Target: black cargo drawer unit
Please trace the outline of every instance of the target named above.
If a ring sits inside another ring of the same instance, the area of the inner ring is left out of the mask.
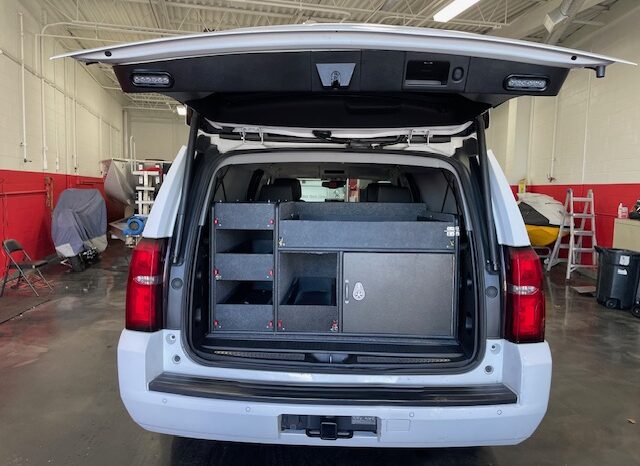
[[[275,212],[273,204],[265,203],[218,203],[214,206],[213,213],[213,222],[216,230],[224,229],[227,230],[273,230],[275,223]]]
[[[454,244],[447,236],[439,222],[394,222],[340,221],[308,221],[284,220],[280,222],[279,235],[279,244],[282,249],[299,250],[316,249],[320,244],[323,249],[366,251],[371,250],[454,250]]]
[[[259,281],[264,280],[271,281],[273,278],[273,266],[274,268],[273,254],[240,254],[216,253],[214,261],[214,273],[216,280],[248,280]]]
[[[218,334],[226,332],[271,332],[274,337],[298,334],[404,335],[422,337],[455,337],[457,310],[457,259],[459,231],[456,215],[430,212],[425,204],[337,203],[286,202],[278,204],[264,203],[216,203],[212,209],[211,268],[212,295],[210,331]]]

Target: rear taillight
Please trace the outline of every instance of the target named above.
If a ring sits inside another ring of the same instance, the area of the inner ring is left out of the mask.
[[[507,303],[505,329],[506,338],[515,343],[531,343],[544,341],[545,315],[545,301],[543,289],[543,274],[540,259],[534,250],[530,247],[524,248],[510,248],[508,254],[507,291]]]
[[[126,301],[126,329],[131,330],[151,332],[162,329],[163,276],[164,252],[164,240],[150,239],[143,238],[134,249],[131,260],[127,284]]]

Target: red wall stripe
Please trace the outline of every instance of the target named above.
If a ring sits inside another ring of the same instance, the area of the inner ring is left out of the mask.
[[[102,178],[39,172],[11,170],[0,170],[0,242],[8,238],[12,238],[18,240],[32,257],[39,259],[55,253],[54,244],[51,239],[51,221],[52,211],[62,191],[68,188],[89,188],[98,189],[105,197]],[[112,221],[122,217],[123,209],[117,205],[107,200],[108,220]],[[0,253],[0,274],[4,274],[6,257]],[[47,205],[49,192],[52,197],[52,206]]]
[[[27,171],[7,170],[0,170],[0,241],[9,238],[16,238],[34,258],[42,258],[54,253],[54,248],[51,238],[51,219],[52,207],[47,206],[47,178],[51,186],[50,191],[53,197],[53,207],[63,189],[72,188],[97,188],[105,197],[102,178]],[[595,198],[596,224],[596,232],[599,244],[605,247],[612,247],[614,222],[617,215],[617,209],[620,202],[631,208],[640,197],[640,183],[627,184],[585,184],[563,185],[527,185],[527,191],[550,195],[563,203],[568,188],[573,188],[576,196],[586,196],[588,189],[593,189]],[[109,222],[123,216],[123,208],[107,199],[107,207]],[[0,272],[4,272],[5,258],[3,254],[0,258]],[[512,186],[513,191],[517,193],[517,186]]]

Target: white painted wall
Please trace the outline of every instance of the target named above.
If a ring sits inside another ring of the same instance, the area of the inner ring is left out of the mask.
[[[505,170],[510,184],[516,184],[523,176],[532,184],[639,183],[640,176],[640,67],[617,65],[608,67],[606,79],[596,79],[594,71],[576,70],[571,72],[560,94],[556,97],[520,98],[503,105],[492,111],[488,142]],[[577,48],[619,57],[640,63],[640,7],[602,29],[585,42],[578,44]]]
[[[42,26],[39,20],[42,16],[38,2],[23,4],[16,0],[2,0],[0,18],[0,75],[2,82],[0,89],[0,169],[39,171],[87,176],[101,176],[99,160],[122,156],[122,108],[120,103],[91,77],[84,67],[71,60],[49,61],[49,57],[64,50],[51,38],[44,38],[44,58],[41,65],[38,55],[36,35],[40,33]],[[19,13],[23,13],[26,111],[26,163],[23,156],[20,48],[20,18]],[[43,136],[42,102],[44,87],[44,141]]]
[[[491,112],[490,126],[487,131],[488,143],[493,150],[503,170],[508,173],[517,181],[527,176],[528,166],[528,155],[530,148],[530,132],[531,110],[533,99],[529,98],[512,99],[498,107]]]
[[[150,159],[173,160],[181,146],[187,144],[189,129],[185,122],[185,118],[170,112],[149,111],[139,112],[129,112],[129,134],[134,138],[136,159]]]

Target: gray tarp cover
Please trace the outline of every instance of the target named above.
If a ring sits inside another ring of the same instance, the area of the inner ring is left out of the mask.
[[[106,234],[107,226],[107,219],[105,202],[99,191],[94,189],[68,189],[62,192],[53,213],[52,232],[52,238],[57,251],[61,255],[65,257],[72,257],[88,249],[95,249],[99,252],[105,251],[107,244]]]

